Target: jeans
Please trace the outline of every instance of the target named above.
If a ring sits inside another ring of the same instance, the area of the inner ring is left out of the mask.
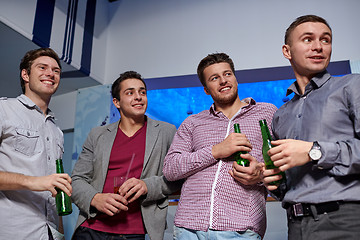
[[[178,227],[174,226],[174,240],[230,240],[234,239],[245,240],[261,240],[261,236],[258,234],[250,230],[242,231],[218,231],[209,229],[208,231],[199,231]]]
[[[75,232],[73,238],[75,240],[145,240],[145,235],[143,234],[116,234],[98,231],[90,229],[85,227],[79,226],[77,230]]]

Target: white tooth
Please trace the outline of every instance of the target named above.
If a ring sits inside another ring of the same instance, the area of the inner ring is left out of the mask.
[[[43,81],[43,83],[51,85],[53,85],[53,82],[51,81]]]
[[[221,91],[225,91],[231,88],[227,87],[222,89],[221,90]]]

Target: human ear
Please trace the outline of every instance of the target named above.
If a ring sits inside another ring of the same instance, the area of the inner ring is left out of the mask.
[[[210,93],[206,87],[204,87],[204,92],[208,95],[210,95]]]
[[[290,46],[286,44],[282,46],[282,50],[283,54],[286,59],[291,60],[291,55]]]
[[[22,69],[21,71],[21,75],[22,79],[26,82],[29,82],[29,77],[28,73],[26,69]]]
[[[118,109],[120,108],[119,100],[115,98],[113,98],[113,102],[114,106]]]

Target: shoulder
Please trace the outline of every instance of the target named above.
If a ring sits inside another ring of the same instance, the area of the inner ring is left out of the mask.
[[[257,102],[254,106],[255,110],[260,113],[263,114],[268,114],[273,115],[278,109],[274,104],[265,102]]]
[[[89,134],[89,136],[99,136],[106,132],[110,132],[116,130],[118,125],[118,122],[117,122],[103,126],[99,126],[92,128]]]
[[[360,74],[346,74],[348,75],[340,76],[331,76],[334,82],[340,84],[351,85],[355,84],[360,85]]]
[[[175,125],[171,124],[170,123],[158,120],[155,120],[148,117],[147,119],[148,123],[147,123],[149,127],[153,126],[156,127],[160,127],[162,129],[166,130],[171,131],[175,130],[176,132],[176,128]]]

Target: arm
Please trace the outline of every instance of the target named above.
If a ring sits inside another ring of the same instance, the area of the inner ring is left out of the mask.
[[[322,156],[318,162],[313,166],[327,172],[327,174],[340,177],[360,173],[360,96],[357,91],[359,88],[360,79],[358,75],[350,75],[346,82],[346,86],[342,90],[342,100],[339,114],[329,119],[327,125],[334,125],[334,130],[329,130],[329,138],[324,139],[324,137],[318,136],[313,136],[313,140],[318,140],[319,144],[321,148]],[[309,142],[290,140],[273,141],[274,145],[280,146],[278,150],[272,149],[274,164],[284,171],[293,167],[303,165],[310,161],[308,154],[313,142]]]
[[[236,163],[236,161],[233,162],[233,166],[232,170],[229,171],[230,175],[236,180],[240,182],[245,185],[253,185],[258,183],[262,181],[260,174],[264,165],[264,163],[259,163],[254,157],[249,154],[241,154],[241,155],[244,159],[248,159],[250,163],[249,167],[244,167]]]
[[[120,189],[120,194],[122,194],[131,202],[144,195],[143,203],[157,201],[157,200],[166,198],[167,196],[180,189],[182,182],[170,182],[162,175],[163,161],[172,141],[176,131],[176,127],[173,125],[162,123],[162,122],[153,124],[153,120],[149,120],[148,126],[150,129],[150,133],[147,137],[147,141],[151,142],[155,142],[155,146],[149,145],[146,149],[151,149],[151,153],[149,153],[150,158],[148,160],[147,166],[143,169],[142,178],[138,179],[133,178],[126,181]],[[154,125],[160,128],[159,134],[150,134],[152,133],[151,129],[155,129]],[[132,195],[131,199],[128,198]]]
[[[83,146],[83,148],[78,160],[76,163],[72,174],[73,186],[74,191],[72,197],[73,202],[78,206],[81,211],[86,213],[88,217],[94,217],[99,211],[111,216],[112,216],[121,210],[127,211],[127,200],[118,194],[106,193],[101,193],[98,189],[102,188],[102,186],[95,187],[94,178],[95,178],[94,173],[95,164],[97,159],[94,153],[94,150],[98,141],[98,138],[101,133],[97,132],[100,130],[95,128],[89,134]]]
[[[46,176],[28,176],[18,173],[6,172],[0,171],[0,190],[19,190],[42,191],[50,191],[54,197],[58,192],[54,189],[56,187],[62,190],[70,196],[72,192],[71,179],[68,174],[64,173],[65,174],[54,174]]]
[[[164,175],[169,181],[174,181],[186,178],[202,170],[207,167],[217,163],[219,159],[225,158],[230,156],[234,153],[240,151],[251,151],[251,145],[244,134],[234,133],[230,134],[226,139],[219,143],[212,146],[206,146],[200,149],[194,150],[193,144],[194,140],[193,131],[191,122],[187,119],[183,123],[175,135],[173,142],[164,161]]]

